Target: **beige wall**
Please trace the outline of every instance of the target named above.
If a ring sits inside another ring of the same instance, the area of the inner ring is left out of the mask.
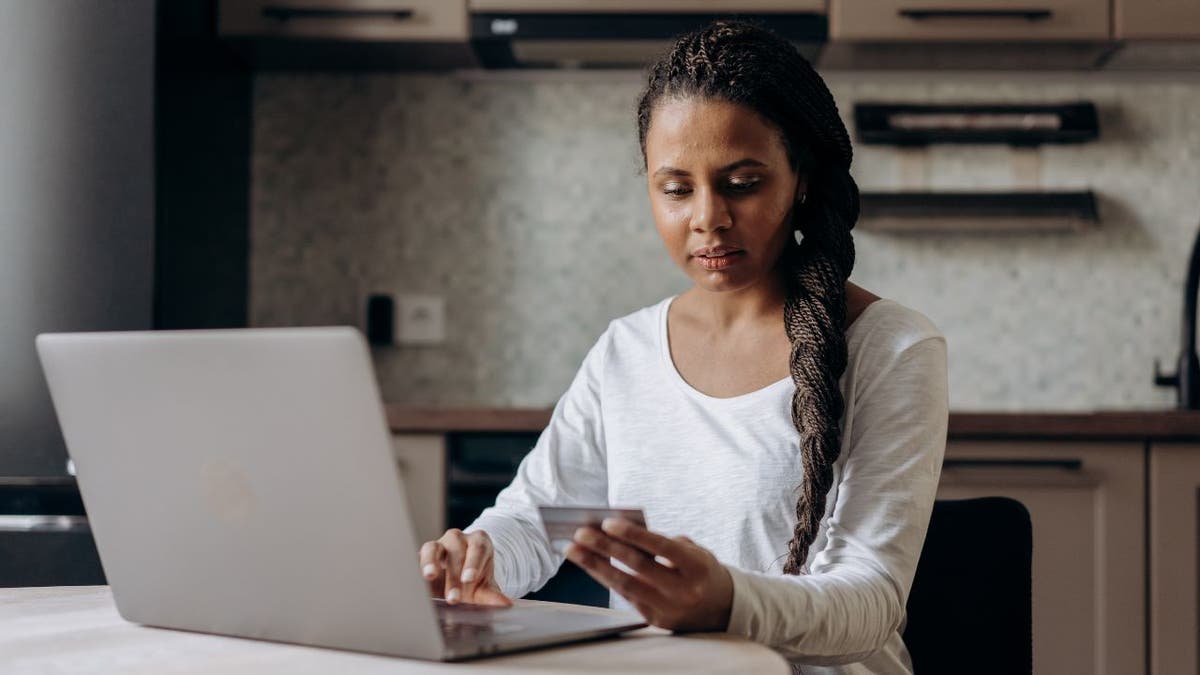
[[[254,325],[355,323],[368,291],[439,293],[445,295],[448,341],[442,347],[394,348],[376,355],[384,394],[389,401],[429,404],[549,406],[564,391],[587,349],[611,319],[685,289],[688,281],[667,257],[654,230],[637,155],[633,110],[642,79],[635,73],[558,73],[512,75],[274,74],[256,80],[253,169],[251,314]],[[855,101],[1094,101],[1101,111],[1101,142],[1078,146],[1049,146],[1037,151],[1042,187],[1097,190],[1102,224],[1088,234],[896,236],[858,232],[854,282],[927,313],[949,337],[952,406],[957,409],[1067,409],[1160,407],[1172,403],[1172,391],[1152,387],[1152,359],[1173,362],[1177,355],[1178,315],[1187,251],[1200,220],[1200,128],[1190,121],[1200,105],[1200,79],[1177,76],[1078,74],[837,73],[828,78],[847,122]],[[926,161],[932,188],[1013,188],[1011,150],[991,147],[937,147]],[[895,149],[857,145],[853,171],[863,189],[889,189],[904,183]]]

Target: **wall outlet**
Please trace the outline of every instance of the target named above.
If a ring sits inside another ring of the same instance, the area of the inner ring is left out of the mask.
[[[444,297],[436,295],[417,295],[398,295],[396,306],[396,324],[395,335],[398,343],[402,345],[430,345],[441,344],[445,342]]]

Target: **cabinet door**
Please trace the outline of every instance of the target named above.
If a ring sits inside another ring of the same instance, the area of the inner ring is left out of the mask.
[[[465,41],[468,36],[466,0],[220,0],[218,12],[218,29],[222,36],[258,36],[334,39],[352,41]]]
[[[1197,553],[1200,542],[1200,444],[1155,444],[1150,449],[1150,519],[1150,638],[1151,672],[1155,675],[1192,675],[1200,671],[1200,560]]]
[[[937,497],[949,500],[996,495],[1018,499],[1030,512],[1033,531],[1032,592],[1034,672],[1061,675],[1124,675],[1144,671],[1145,646],[1144,557],[1144,445],[1138,443],[960,442],[949,442]]]
[[[833,40],[886,41],[969,41],[988,40],[1019,41],[1052,40],[1104,40],[1109,38],[1109,0],[1043,0],[1032,3],[1020,0],[991,0],[985,3],[974,0],[830,0],[830,35]]]
[[[1196,0],[1114,0],[1114,11],[1115,37],[1119,39],[1191,39],[1200,38],[1200,3]]]
[[[411,516],[420,542],[437,539],[445,530],[446,476],[445,472],[446,458],[444,435],[439,434],[398,434],[393,436],[393,448],[405,487]]]

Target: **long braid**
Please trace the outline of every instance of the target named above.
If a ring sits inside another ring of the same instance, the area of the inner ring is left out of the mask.
[[[789,367],[795,385],[790,414],[799,435],[803,475],[795,508],[796,521],[783,570],[785,574],[800,574],[818,532],[841,443],[840,421],[845,407],[839,384],[847,364],[845,285],[856,259],[851,232],[859,216],[859,191],[849,171],[853,150],[831,94],[821,78],[789,42],[766,30],[741,21],[718,21],[703,29],[680,37],[666,55],[653,65],[637,111],[640,146],[645,160],[646,135],[655,105],[664,98],[692,96],[725,100],[751,108],[780,129],[792,165],[808,177],[806,199],[793,205],[793,223],[803,236],[799,243],[789,239],[779,262],[786,289],[784,327],[791,344]]]

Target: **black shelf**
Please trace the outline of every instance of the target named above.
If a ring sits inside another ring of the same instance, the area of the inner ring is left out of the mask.
[[[1089,190],[1056,192],[862,192],[861,197],[860,228],[869,231],[908,232],[937,231],[979,232],[992,231],[1019,232],[1078,232],[1094,226],[1098,221],[1095,193]]]
[[[979,104],[921,104],[859,103],[855,105],[854,116],[858,138],[862,143],[907,146],[919,146],[944,143],[969,144],[1004,144],[1020,146],[1032,146],[1054,143],[1080,143],[1095,140],[1100,135],[1095,105],[1087,101],[1048,105]]]

